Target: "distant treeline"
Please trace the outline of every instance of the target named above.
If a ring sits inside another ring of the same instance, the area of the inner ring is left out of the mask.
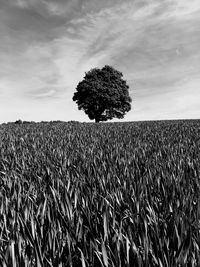
[[[38,122],[32,121],[23,121],[19,119],[19,120],[14,121],[16,122],[10,122],[8,123],[21,124],[29,124],[36,123]],[[66,123],[65,121],[55,120],[57,121],[42,121],[38,123]],[[81,122],[75,121],[71,120],[73,121],[68,121],[67,123],[70,123],[77,124]]]

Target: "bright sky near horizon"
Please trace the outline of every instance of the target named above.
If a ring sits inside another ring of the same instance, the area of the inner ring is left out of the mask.
[[[200,118],[200,0],[76,0],[0,0],[0,123],[19,119],[39,121],[44,120],[68,120],[90,121],[83,111],[79,111],[72,97],[78,82],[82,80],[85,72],[95,67],[110,65],[122,72],[130,87],[130,94],[133,100],[131,111],[127,113],[124,120],[130,121],[137,120],[184,119]]]

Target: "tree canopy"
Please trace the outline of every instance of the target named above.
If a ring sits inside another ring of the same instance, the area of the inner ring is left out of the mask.
[[[92,69],[86,73],[84,79],[77,84],[76,91],[74,94],[73,99],[77,104],[79,110],[84,110],[85,112],[91,120],[95,119],[96,122],[105,121],[115,118],[123,118],[126,112],[130,111],[131,107],[131,103],[132,99],[129,95],[129,87],[126,82],[123,78],[123,74],[117,70],[110,66],[106,65],[102,69],[96,68]]]

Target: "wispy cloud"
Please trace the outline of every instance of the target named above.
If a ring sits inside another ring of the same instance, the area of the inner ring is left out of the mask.
[[[73,13],[79,11],[82,7],[82,0],[72,0],[74,1],[66,0],[59,0],[55,1],[51,0],[18,0],[14,1],[12,0],[8,0],[11,6],[14,6],[22,9],[34,11],[44,16],[65,16]]]
[[[29,96],[33,96],[32,97],[37,99],[40,98],[40,99],[47,98],[54,96],[55,96],[56,92],[56,91],[55,89],[51,89],[43,88],[45,89],[41,89],[37,92],[34,90],[32,94],[30,93],[29,92]]]

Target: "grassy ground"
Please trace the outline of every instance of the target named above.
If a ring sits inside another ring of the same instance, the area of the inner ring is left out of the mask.
[[[0,266],[9,266],[135,266],[200,266],[200,132],[200,120],[192,121],[170,121],[96,124],[90,123],[52,123],[10,124],[2,125],[0,131]]]

